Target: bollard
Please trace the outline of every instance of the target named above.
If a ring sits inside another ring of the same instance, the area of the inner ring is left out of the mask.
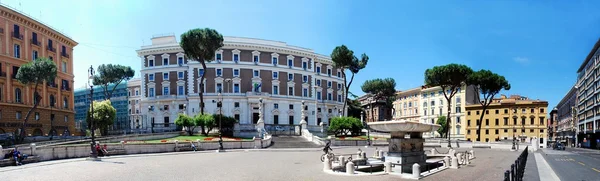
[[[469,154],[470,159],[474,159],[475,158],[474,155],[474,151],[472,150],[470,150],[470,156]]]
[[[516,180],[515,169],[515,165],[513,164],[511,165],[511,169],[510,173],[511,179],[512,181]]]
[[[436,155],[435,148],[432,148],[431,151],[431,155],[434,156]]]
[[[31,151],[31,155],[35,155],[36,153],[36,144],[35,143],[31,143],[30,145]],[[1,151],[0,153],[2,153]]]
[[[354,168],[355,170],[354,165],[354,163],[352,162],[348,162],[346,165],[346,173],[349,174],[353,175],[354,173]]]
[[[443,158],[444,162],[444,167],[450,167],[450,158],[451,157],[447,156]]]
[[[390,162],[385,162],[384,165],[386,174],[387,173],[391,173],[392,171],[392,163]]]
[[[175,144],[175,150],[177,153],[178,149],[178,140],[174,140]]]
[[[418,163],[414,163],[416,164],[413,164],[412,169],[412,178],[415,179],[419,179],[420,177],[420,173],[421,173],[420,169],[420,165]]]
[[[457,156],[456,156],[458,160],[457,160],[459,164],[463,162],[463,160],[462,153],[457,153]]]
[[[325,159],[323,163],[324,165],[323,170],[326,171],[332,170],[332,165],[331,161],[328,156],[325,156]]]
[[[458,165],[458,158],[456,157],[452,157],[451,160],[452,158],[451,163],[451,167],[449,167],[453,169],[457,169],[459,168]]]
[[[340,165],[340,166],[344,166],[346,164],[346,160],[344,156],[340,156],[338,157]]]
[[[504,173],[504,181],[510,181],[510,174],[508,170]]]

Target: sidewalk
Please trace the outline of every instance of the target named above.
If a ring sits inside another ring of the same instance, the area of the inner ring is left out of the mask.
[[[539,170],[538,171],[536,160],[533,152],[532,152],[528,155],[525,169],[525,171],[523,179],[529,181],[540,181]]]

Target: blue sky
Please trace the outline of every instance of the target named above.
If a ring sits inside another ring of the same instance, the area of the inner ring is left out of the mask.
[[[130,0],[126,1],[104,0],[100,1],[78,0],[71,1],[21,0],[2,0],[1,2],[21,10],[69,35],[79,43],[74,52],[75,86],[80,87],[86,83],[86,70],[91,65],[96,66],[103,63],[117,63],[131,66],[137,71],[140,66],[140,61],[135,52],[140,46],[149,44],[151,36],[170,32],[178,36],[189,29],[207,27],[214,28],[226,36],[238,36],[283,41],[289,44],[314,49],[317,53],[329,55],[335,46],[346,44],[358,54],[366,53],[371,57],[367,67],[357,75],[350,91],[361,96],[360,86],[366,79],[391,77],[395,79],[399,90],[415,87],[423,84],[424,70],[433,66],[454,63],[466,64],[476,70],[487,69],[505,76],[512,83],[512,89],[503,94],[520,94],[536,99],[548,100],[554,107],[576,81],[576,71],[600,35],[600,13],[597,9],[600,5],[599,1],[567,1],[552,3],[521,1],[363,1],[356,0],[342,1],[303,0],[299,1],[266,1],[247,0],[233,1],[169,0]]]

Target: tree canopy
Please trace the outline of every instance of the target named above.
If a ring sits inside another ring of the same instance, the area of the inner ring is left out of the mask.
[[[193,135],[193,132],[196,127],[197,127],[197,123],[195,122],[195,118],[193,118],[184,114],[179,114],[175,121],[175,124],[179,126],[185,127],[186,131],[190,136]]]
[[[331,55],[335,67],[342,69],[342,73],[344,80],[344,98],[348,98],[348,90],[352,83],[355,74],[357,74],[360,70],[365,68],[368,62],[369,58],[366,54],[362,54],[360,59],[355,56],[353,51],[348,48],[344,45],[342,45],[334,48],[334,49]],[[345,71],[346,69],[350,70],[352,75],[348,83]],[[345,101],[342,110],[345,112],[342,114],[345,114],[347,102]]]
[[[47,58],[38,58],[38,59],[22,65],[17,72],[16,78],[21,84],[25,85],[34,84],[34,104],[27,114],[20,129],[19,138],[18,142],[22,142],[26,135],[23,134],[28,120],[32,112],[38,107],[39,103],[42,98],[38,92],[38,88],[39,84],[43,84],[44,81],[49,82],[54,82],[57,74],[57,68],[55,63],[51,60]]]
[[[206,62],[211,62],[215,55],[215,51],[223,47],[223,37],[220,33],[213,29],[207,28],[201,29],[197,28],[188,31],[182,34],[180,39],[180,45],[184,51],[187,58],[201,63],[203,70],[206,70]],[[203,114],[204,110],[203,89],[204,85],[205,74],[202,74],[200,80],[200,88],[198,88],[200,97],[200,113]]]
[[[442,137],[446,136],[447,138],[448,136],[448,124],[446,124],[447,120],[446,121],[446,116],[439,116],[436,123],[437,124],[441,125],[441,126],[437,131],[440,135]]]
[[[361,122],[358,118],[348,117],[335,117],[331,119],[330,125],[328,128],[328,132],[332,132],[336,135],[334,136],[341,135],[349,135],[347,134],[356,135],[360,135],[363,125]]]
[[[100,129],[102,134],[102,135],[106,135],[108,130],[108,126],[114,124],[114,120],[116,116],[116,110],[112,105],[111,101],[109,100],[105,100],[103,101],[94,101],[93,104],[93,113],[92,110],[92,106],[88,111],[88,116],[91,113],[94,123],[94,125],[91,124],[90,116],[86,117],[86,120],[88,124],[94,126],[90,129]]]
[[[377,78],[370,80],[366,80],[361,87],[362,91],[373,96],[375,100],[387,100],[387,98],[391,97],[395,97],[396,89],[395,90],[396,84],[395,79],[391,78],[387,78],[383,79]]]
[[[476,94],[475,95],[476,100],[481,104],[483,109],[482,111],[485,112],[490,104],[491,104],[495,95],[499,93],[502,89],[506,90],[510,90],[511,86],[507,80],[502,76],[487,70],[481,70],[473,73],[468,77],[467,84],[472,86]],[[481,114],[478,122],[477,120],[478,130],[478,136],[477,140],[480,140],[481,131],[481,123],[483,119],[485,114]]]
[[[93,80],[93,85],[99,85],[104,89],[105,101],[111,98],[113,93],[117,87],[122,81],[131,79],[135,75],[135,71],[131,67],[122,65],[112,64],[102,64],[97,68],[98,75],[94,75]],[[115,85],[110,91],[109,88],[110,85]]]

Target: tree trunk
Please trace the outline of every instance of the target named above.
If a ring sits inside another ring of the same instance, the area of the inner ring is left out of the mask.
[[[41,99],[41,97],[38,101],[38,97],[40,97],[37,90],[39,83],[36,83],[34,87],[34,105],[28,112],[25,118],[21,127],[19,142],[20,143],[22,143],[26,135],[25,134],[25,128],[28,120],[31,114],[38,106]]]
[[[481,128],[485,112],[487,108],[487,106],[483,106],[483,108],[482,112],[480,116],[480,118],[478,122],[478,130],[477,128],[478,134],[477,134],[478,136],[476,140],[476,141],[480,141],[481,133]]]
[[[207,134],[205,131],[205,126],[204,125],[200,126],[201,128],[201,134],[202,134],[206,136]]]
[[[346,77],[345,70],[342,70],[342,74],[344,79],[344,88],[346,89],[344,93],[345,96],[343,102],[344,100],[344,104],[342,110],[342,115],[346,115],[346,109],[347,103],[348,91],[349,85],[347,83],[347,79]]]
[[[449,134],[450,130],[450,126],[449,128],[451,117],[450,119],[451,107],[451,101],[452,97],[451,96],[447,98],[447,109],[446,126],[446,134],[448,138],[449,144],[450,142],[450,138]]]
[[[200,113],[203,114],[204,114],[204,102],[203,98],[204,88],[204,82],[206,71],[206,65],[204,60],[200,61],[203,68],[204,73],[202,75],[200,81],[199,93],[200,101]],[[203,130],[204,132],[204,129]]]

